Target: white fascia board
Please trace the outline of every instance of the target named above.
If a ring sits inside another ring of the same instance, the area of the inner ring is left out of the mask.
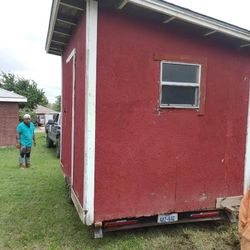
[[[27,102],[27,98],[20,99],[18,98],[0,98],[0,102],[6,102],[21,103],[26,103]]]
[[[244,195],[247,192],[250,187],[250,90],[249,88],[248,112],[247,126],[246,141],[245,158],[244,175],[244,191],[243,189]],[[250,86],[250,81],[249,84]]]
[[[85,215],[85,223],[88,225],[92,225],[94,222],[94,206],[95,174],[95,140],[96,118],[96,85],[97,63],[97,36],[98,14],[98,2],[94,0],[87,0],[86,11],[86,45],[85,86],[85,126],[84,159],[84,179],[83,188],[84,192],[83,197],[84,201],[83,203],[83,207]]]
[[[57,16],[60,3],[60,0],[53,0],[52,8],[51,13],[49,27],[47,37],[46,43],[46,47],[45,48],[47,53],[48,53],[50,48],[50,44],[52,39],[53,34],[56,21]]]
[[[222,22],[205,16],[199,14],[191,11],[187,11],[184,9],[169,5],[166,3],[162,3],[157,1],[151,0],[129,0],[129,2],[137,5],[140,6],[153,10],[153,11],[172,16],[185,21],[204,27],[235,37],[248,41],[250,41],[250,32],[246,30],[246,31],[238,27],[228,24]]]

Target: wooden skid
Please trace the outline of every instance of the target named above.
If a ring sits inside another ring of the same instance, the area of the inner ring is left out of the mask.
[[[216,201],[216,208],[219,209],[223,209],[225,210],[230,221],[230,222],[234,223],[238,220],[238,216],[240,204],[241,200],[243,196],[233,196],[235,197],[231,197],[217,198]]]

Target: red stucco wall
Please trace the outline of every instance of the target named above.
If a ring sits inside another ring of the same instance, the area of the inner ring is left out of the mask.
[[[19,108],[17,103],[10,103],[0,102],[0,147],[11,146],[15,145],[16,139],[16,128],[18,124],[19,114]]]
[[[74,183],[73,187],[76,194],[82,205],[83,199],[83,177],[84,155],[84,133],[85,97],[85,70],[85,29],[86,17],[84,14],[83,17],[74,33],[73,37],[62,58],[63,70],[63,135],[62,158],[62,162],[65,169],[64,171],[67,176],[71,176],[71,137],[72,93],[72,60],[66,65],[66,60],[70,54],[73,49],[76,48],[76,76],[75,99],[75,129],[74,156]]]
[[[244,53],[202,38],[169,29],[165,25],[129,16],[121,12],[102,9],[99,13],[98,42],[97,108],[95,190],[95,221],[100,221],[118,218],[158,214],[163,212],[195,210],[215,207],[215,198],[220,197],[238,195],[242,194],[248,95],[248,88],[250,60]],[[156,53],[170,55],[184,55],[198,57],[207,60],[206,94],[205,113],[199,116],[196,110],[186,110],[162,109],[158,113],[160,69],[160,62],[153,59]]]

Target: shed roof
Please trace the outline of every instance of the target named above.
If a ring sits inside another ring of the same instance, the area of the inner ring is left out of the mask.
[[[33,111],[37,114],[57,114],[58,112],[54,110],[48,108],[40,105],[37,105],[36,109]]]
[[[0,88],[0,102],[8,102],[23,103],[27,102],[27,98],[23,96],[17,94],[13,92],[5,90],[5,89]]]
[[[200,35],[206,38],[211,36],[215,39],[221,38],[229,40],[231,39],[237,47],[243,48],[250,47],[250,31],[228,23],[216,19],[170,3],[162,0],[99,0],[99,5],[108,6],[122,10],[129,11],[133,8],[138,8],[155,13],[158,17],[159,22],[161,22],[167,25],[171,25],[175,24],[182,25],[186,23],[190,24],[189,28],[190,30],[199,28]],[[46,44],[46,52],[57,55],[61,55],[68,43],[75,27],[81,15],[83,14],[86,7],[85,1],[81,0],[53,0]]]

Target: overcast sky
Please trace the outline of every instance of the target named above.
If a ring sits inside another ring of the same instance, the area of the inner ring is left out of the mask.
[[[36,81],[39,87],[44,89],[50,102],[54,102],[55,96],[60,95],[61,87],[61,68],[60,57],[46,54],[45,51],[45,44],[52,0],[0,0],[0,8],[1,12],[0,19],[0,29],[1,33],[0,42],[0,71],[11,72],[23,77]],[[213,17],[239,26],[250,30],[250,19],[249,15],[250,5],[250,0],[215,0],[171,0],[167,1]]]

